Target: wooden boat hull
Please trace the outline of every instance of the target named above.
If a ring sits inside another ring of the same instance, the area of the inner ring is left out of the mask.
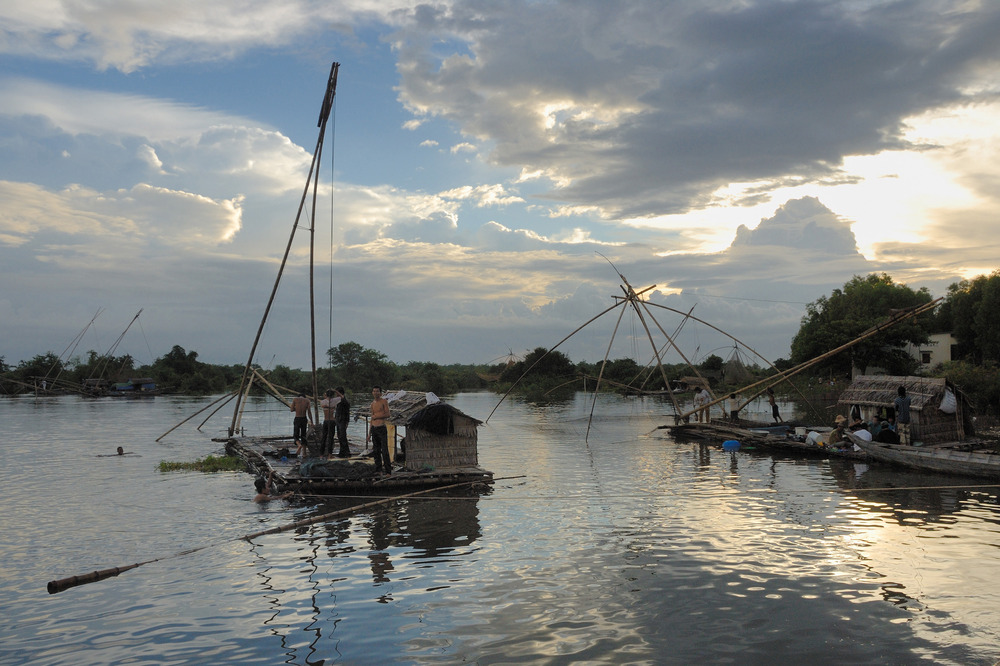
[[[962,450],[946,446],[922,447],[874,442],[853,438],[856,443],[873,459],[905,466],[912,468],[949,474],[1000,479],[1000,453],[972,450],[974,443],[963,444],[955,442],[955,446],[965,446],[969,450]]]

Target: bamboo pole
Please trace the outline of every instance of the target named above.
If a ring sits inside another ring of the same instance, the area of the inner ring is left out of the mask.
[[[631,303],[642,324],[657,360],[657,364],[666,389],[676,412],[680,411],[680,407],[676,397],[670,389],[670,386],[664,370],[661,357],[658,348],[653,340],[651,333],[642,312],[644,310],[649,313],[651,318],[662,333],[683,358],[687,360],[683,353],[675,342],[662,328],[645,306],[645,302],[637,298]],[[626,280],[626,285],[629,285],[629,289],[634,295],[634,291]]]
[[[219,411],[233,399],[240,395],[235,391],[229,394],[227,399],[223,402],[214,410],[198,425],[196,429],[200,432],[202,427]]]
[[[255,369],[254,372],[254,377],[264,383],[266,387],[270,388],[273,396],[281,402],[287,407],[291,408],[291,403],[285,399],[278,387],[277,387],[268,380]]]
[[[229,432],[230,436],[233,436],[239,429],[241,425],[242,419],[253,383],[252,379],[253,375],[251,374],[250,381],[247,381],[245,387],[241,387],[243,394],[237,405],[237,414],[233,424],[231,426]]]
[[[169,555],[119,567],[114,567],[51,581],[47,585],[48,594],[55,594],[70,588],[118,576],[121,573],[155,562],[179,557],[206,549],[224,543],[240,540],[248,541],[261,536],[278,533],[326,521],[332,518],[390,503],[394,501],[422,495],[432,492],[453,489],[458,487],[480,483],[491,483],[496,480],[485,478],[427,489],[366,503],[253,533],[225,541],[193,548]]]
[[[616,302],[615,304],[596,315],[569,334],[548,350],[541,356],[528,368],[524,371],[504,394],[484,421],[484,424],[486,424],[506,397],[510,394],[514,387],[546,356],[575,334],[591,323],[603,316],[612,310],[623,304]]]
[[[853,340],[825,353],[782,372],[744,387],[734,392],[743,393],[759,386],[786,380],[815,365],[857,344],[862,341],[879,333],[895,324],[933,309],[942,298],[939,298],[908,311],[894,314],[884,321],[876,324]],[[722,402],[726,397],[715,399],[703,407],[709,407]],[[675,420],[688,416],[698,410],[694,410],[685,414],[675,416]]]
[[[603,375],[611,349],[622,319],[627,309],[623,307],[616,322],[596,381],[590,414],[588,420],[588,424],[585,436],[585,442],[589,441],[589,434],[591,427],[593,414],[596,404],[598,393]]]
[[[210,404],[195,412],[177,424],[154,440],[158,442],[168,434],[196,416],[208,409],[217,403],[228,398],[230,399],[237,394],[235,392],[231,392],[210,403]]]
[[[241,392],[247,384],[252,384],[251,372],[253,361],[281,280],[310,189],[313,174],[318,171],[318,165],[326,126],[335,93],[339,63],[333,62],[319,121],[321,129],[307,177],[306,184],[302,194],[294,222],[279,268],[273,287],[255,337],[241,380]],[[237,404],[230,428],[231,435],[235,432],[242,417],[244,399]]]

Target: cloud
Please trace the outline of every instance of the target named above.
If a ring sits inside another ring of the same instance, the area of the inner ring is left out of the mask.
[[[893,3],[731,2],[721,0],[690,5],[654,1],[629,3],[517,2],[500,4],[456,3],[449,7],[419,7],[393,38],[400,55],[400,98],[419,117],[440,116],[454,123],[464,134],[492,144],[491,162],[545,176],[554,186],[545,195],[554,200],[598,207],[607,219],[679,213],[716,204],[715,191],[733,181],[758,183],[754,201],[791,182],[820,182],[840,178],[844,156],[867,154],[909,146],[904,136],[907,118],[930,109],[976,100],[978,81],[987,85],[998,55],[995,33],[1000,24],[1000,6],[982,5],[943,12],[939,2],[910,3],[903,12]],[[462,45],[449,51],[435,48],[438,39]]]
[[[241,198],[216,201],[200,195],[140,184],[128,190],[101,192],[74,185],[58,192],[50,192],[34,184],[0,181],[0,197],[8,202],[0,218],[0,233],[10,240],[7,245],[27,246],[21,250],[55,262],[71,261],[77,268],[91,266],[103,261],[120,261],[125,255],[132,261],[162,245],[190,251],[216,247],[231,240],[241,226]]]
[[[277,3],[266,0],[219,0],[206,9],[206,5],[196,0],[145,0],[141,2],[118,1],[96,4],[79,0],[39,0],[31,3],[6,3],[0,6],[0,50],[45,60],[90,62],[100,69],[115,68],[127,74],[152,64],[209,61],[222,57],[230,58],[255,48],[288,46],[305,37],[318,35],[320,26],[332,28],[334,32],[349,32],[348,25],[387,20],[398,10],[412,8],[417,2],[405,0],[343,0],[335,3],[295,0]]]
[[[831,255],[857,254],[857,247],[853,231],[815,198],[810,197],[788,202],[778,209],[773,217],[762,221],[753,231],[743,225],[739,226],[732,247],[751,246],[778,246],[798,251],[813,250],[825,252]]]
[[[475,200],[477,207],[498,206],[505,206],[515,203],[524,203],[524,199],[518,196],[507,194],[503,185],[499,184],[494,185],[464,186],[440,193],[441,198],[460,200]]]
[[[0,78],[0,278],[16,287],[2,302],[10,360],[39,352],[40,339],[68,339],[99,305],[146,306],[157,354],[178,343],[214,362],[241,362],[275,275],[311,159],[296,131],[299,108],[317,101],[290,83],[276,101],[259,94],[261,59],[312,63],[349,44],[364,82],[342,110],[336,183],[322,182],[317,208],[305,205],[268,332],[270,351],[290,365],[304,367],[309,225],[333,205],[332,228],[316,230],[317,257],[331,260],[333,342],[355,339],[398,360],[477,361],[554,342],[615,301],[620,271],[638,287],[656,284],[648,298],[737,332],[769,357],[785,355],[805,305],[858,274],[887,269],[898,279],[943,287],[951,277],[995,267],[997,205],[995,80],[999,8],[990,4],[776,1],[508,2],[216,2],[91,3],[45,0],[0,6],[0,49],[24,76]],[[575,359],[603,356],[612,320],[565,346]],[[726,356],[732,342],[685,323],[684,348]],[[629,355],[644,347],[639,322],[625,320],[629,332],[612,354]],[[684,318],[663,310],[663,325],[672,331]]]

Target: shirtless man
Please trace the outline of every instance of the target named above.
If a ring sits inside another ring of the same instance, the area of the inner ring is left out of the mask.
[[[337,407],[343,396],[336,395],[334,390],[331,389],[326,391],[324,399],[319,403],[324,416],[321,439],[321,456],[326,457],[332,454],[334,440],[336,433],[336,423],[335,416]]]
[[[296,454],[300,459],[303,458],[306,451],[306,447],[308,427],[308,415],[311,402],[302,392],[298,396],[293,399],[289,410],[296,413],[293,422],[293,437],[296,447]]]
[[[388,401],[382,397],[381,387],[375,386],[372,390],[373,400],[370,407],[371,415],[371,426],[366,441],[371,441],[373,446],[374,464],[376,471],[383,467],[385,474],[391,474],[391,463],[388,449],[386,421],[390,414]]]

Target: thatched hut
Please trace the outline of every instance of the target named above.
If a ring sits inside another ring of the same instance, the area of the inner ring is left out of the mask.
[[[965,394],[947,379],[910,376],[873,375],[857,377],[839,397],[838,406],[842,414],[848,417],[853,409],[859,410],[862,419],[870,423],[894,412],[894,404],[899,386],[903,386],[911,400],[911,441],[927,444],[961,441],[974,436],[974,426],[970,404]]]
[[[402,447],[405,453],[405,469],[417,471],[431,469],[435,470],[478,466],[478,427],[482,422],[465,414],[453,406],[443,402],[433,393],[406,391],[394,391],[386,394],[390,409],[390,441],[405,442]],[[368,419],[368,405],[358,411]]]

